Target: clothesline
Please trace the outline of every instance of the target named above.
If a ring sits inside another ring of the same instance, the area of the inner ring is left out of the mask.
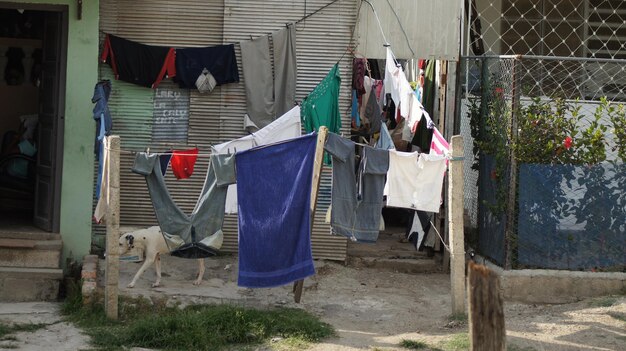
[[[210,156],[215,153],[202,153],[192,154],[178,153],[171,151],[165,152],[151,152],[151,154],[160,155],[172,155],[176,154],[178,156],[191,156],[195,157],[202,156]],[[143,151],[137,151],[120,148],[120,153],[135,155]],[[460,161],[464,160],[464,157],[454,157],[448,154],[443,156],[450,161]],[[354,144],[361,146],[371,146],[366,144],[354,142]],[[108,147],[103,147],[110,152],[112,149]],[[236,153],[236,150],[233,152]]]
[[[451,253],[449,246],[447,246],[444,240],[440,234],[436,227],[431,220],[430,223],[433,229],[434,229],[441,241],[441,242],[446,250]]]

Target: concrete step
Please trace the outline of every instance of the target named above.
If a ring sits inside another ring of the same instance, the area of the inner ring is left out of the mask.
[[[63,273],[62,269],[56,268],[35,268],[13,267],[0,267],[0,302],[15,302],[38,301],[53,301],[58,298],[59,290],[59,285],[63,277]]]
[[[369,257],[347,257],[347,265],[354,267],[373,268],[403,273],[431,273],[442,272],[442,265],[433,258],[391,258]]]
[[[41,231],[38,232],[34,231],[12,231],[0,230],[0,239],[12,239],[35,240],[61,240],[61,235],[57,233],[49,233]]]
[[[0,266],[8,267],[51,268],[59,268],[62,246],[62,241],[51,235],[50,239],[34,239],[14,238],[0,237]]]
[[[417,251],[413,244],[404,240],[404,233],[395,233],[381,232],[376,242],[372,244],[360,243],[348,241],[347,252],[348,256],[355,257],[365,257],[392,258],[413,258],[418,259],[427,257],[426,251]]]

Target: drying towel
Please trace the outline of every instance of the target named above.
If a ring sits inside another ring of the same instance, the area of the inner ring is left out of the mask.
[[[241,49],[242,71],[244,78],[246,96],[247,108],[246,112],[249,119],[257,128],[251,127],[254,130],[259,129],[264,127],[273,121],[275,116],[274,105],[274,85],[272,74],[272,62],[270,57],[269,42],[269,36],[262,36],[250,41],[242,41],[240,44]]]
[[[115,36],[111,34],[106,34],[101,61],[109,64],[114,72],[116,79],[146,87],[156,88],[163,78],[172,77],[176,76],[175,59],[175,52],[174,48],[146,45]]]
[[[173,172],[177,179],[183,179],[188,178],[192,175],[197,158],[198,151],[197,147],[193,149],[174,151],[170,161],[171,167]]]
[[[235,157],[239,211],[239,268],[238,285],[251,288],[272,287],[283,285],[315,274],[312,257],[310,237],[311,229],[310,200],[312,180],[312,174],[316,144],[316,134],[310,134],[305,136],[289,140],[281,143],[263,146],[237,153]]]
[[[215,79],[218,85],[230,83],[239,82],[239,77],[237,63],[233,44],[208,47],[176,49],[176,80],[181,88],[196,89],[196,80],[205,68],[210,72]]]
[[[276,116],[280,116],[292,109],[295,103],[295,99],[297,75],[296,44],[296,33],[295,24],[290,24],[285,28],[272,34],[274,61],[274,111]]]

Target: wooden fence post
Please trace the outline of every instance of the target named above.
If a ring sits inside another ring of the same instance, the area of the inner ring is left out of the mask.
[[[312,187],[310,203],[311,217],[311,228],[313,227],[315,215],[320,182],[321,178],[321,173],[323,166],[324,147],[328,133],[328,128],[324,126],[321,126],[318,132],[313,171]],[[303,289],[304,280],[299,280],[294,283],[293,291],[294,293],[294,300],[297,304],[300,302]]]
[[[448,220],[450,251],[450,265],[452,314],[456,314],[465,313],[465,267],[463,201],[464,192],[463,187],[463,157],[464,153],[462,136],[457,135],[452,137],[450,150],[452,157],[449,163],[448,192]]]
[[[119,273],[119,248],[118,242],[120,234],[119,230],[120,216],[120,136],[109,136],[108,165],[108,207],[106,217],[106,259],[105,282],[105,310],[107,318],[116,320],[118,317],[118,295]]]
[[[503,307],[503,300],[500,291],[499,279],[497,275],[485,266],[470,262],[468,269],[469,328],[470,342],[470,350],[479,350],[502,351],[506,350],[505,325]]]

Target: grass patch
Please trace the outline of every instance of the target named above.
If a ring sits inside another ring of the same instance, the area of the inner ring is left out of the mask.
[[[44,323],[39,323],[35,324],[31,323],[24,324],[0,324],[0,340],[16,340],[10,335],[17,332],[32,332],[41,329],[51,324]]]
[[[608,312],[607,314],[612,317],[623,322],[626,322],[626,313],[618,312]]]
[[[458,334],[455,334],[449,339],[441,343],[441,348],[445,351],[462,351],[469,350],[470,345],[469,334],[467,333],[462,333]]]
[[[448,317],[448,321],[450,322],[454,321],[462,323],[467,323],[468,319],[468,315],[465,313],[456,313],[458,314],[453,314]]]
[[[424,350],[428,348],[429,347],[426,343],[419,341],[404,339],[399,344],[401,347],[413,350]]]
[[[146,299],[120,299],[118,321],[110,321],[105,317],[103,306],[98,304],[83,306],[80,298],[70,295],[62,310],[69,320],[84,330],[90,337],[93,345],[104,350],[119,350],[131,347],[154,348],[164,350],[220,350],[239,345],[242,349],[251,344],[269,343],[273,337],[282,338],[274,345],[281,349],[296,348],[301,349],[311,343],[336,334],[333,328],[307,312],[299,309],[286,308],[259,310],[228,305],[196,305],[182,308],[166,306],[164,301],[152,302]]]
[[[597,298],[590,301],[590,306],[595,307],[610,307],[614,305],[619,301],[616,297],[600,297],[602,298]]]

